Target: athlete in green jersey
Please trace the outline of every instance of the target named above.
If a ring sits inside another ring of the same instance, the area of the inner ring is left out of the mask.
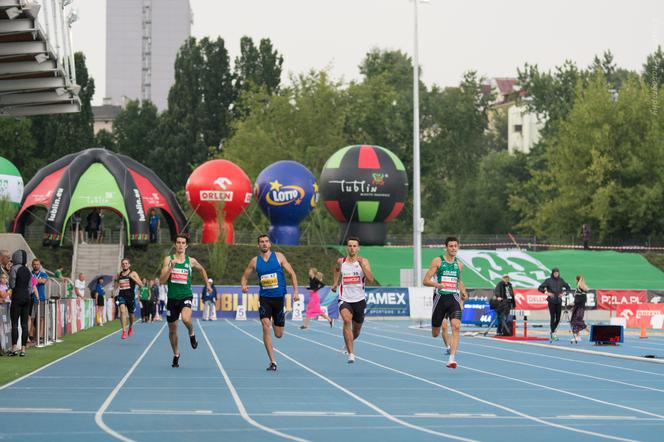
[[[468,296],[461,280],[463,265],[456,257],[459,247],[457,237],[448,237],[445,242],[446,248],[446,253],[433,259],[423,281],[423,285],[434,288],[432,316],[432,335],[435,339],[440,333],[442,324],[445,319],[449,318],[452,326],[452,336],[450,344],[449,360],[447,364],[447,368],[457,368],[455,356],[458,345],[461,321],[462,303]]]
[[[206,271],[197,260],[185,254],[189,239],[184,235],[178,234],[175,241],[175,253],[164,258],[159,280],[162,285],[168,283],[167,318],[169,330],[169,338],[173,353],[172,367],[179,367],[180,354],[178,348],[177,320],[181,317],[183,323],[188,330],[192,348],[196,349],[198,345],[195,335],[191,318],[193,293],[191,288],[192,278],[192,270],[196,268],[207,285],[207,289],[210,293],[211,288]]]

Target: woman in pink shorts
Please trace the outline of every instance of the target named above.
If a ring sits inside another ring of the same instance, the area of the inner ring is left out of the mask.
[[[306,316],[303,324],[299,329],[306,329],[310,320],[318,318],[320,316],[324,317],[329,323],[331,328],[333,325],[333,320],[320,308],[320,299],[317,291],[324,286],[323,282],[323,274],[315,268],[309,268],[309,286],[310,296],[306,311]]]

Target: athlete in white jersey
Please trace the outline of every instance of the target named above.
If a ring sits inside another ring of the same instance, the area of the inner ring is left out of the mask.
[[[355,363],[355,356],[353,350],[353,341],[358,338],[364,321],[366,302],[366,295],[364,287],[365,279],[372,283],[374,279],[368,260],[359,256],[359,239],[355,237],[348,237],[347,242],[347,257],[338,259],[334,271],[334,282],[331,289],[334,293],[339,286],[339,311],[344,323],[343,328],[343,335],[348,356],[348,363]]]

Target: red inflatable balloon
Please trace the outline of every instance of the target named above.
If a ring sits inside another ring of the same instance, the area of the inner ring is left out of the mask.
[[[226,234],[225,242],[232,245],[234,235],[233,222],[251,202],[252,194],[252,188],[250,180],[246,173],[238,165],[226,160],[211,160],[196,168],[189,177],[186,186],[186,193],[189,204],[204,222],[202,239],[203,243],[213,243],[217,241],[220,233],[220,227],[218,221],[218,215],[220,208],[224,223],[224,230]]]

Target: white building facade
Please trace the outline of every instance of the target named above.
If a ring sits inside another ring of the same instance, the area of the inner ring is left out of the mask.
[[[524,153],[529,153],[535,144],[539,141],[541,137],[540,133],[544,126],[545,122],[543,118],[534,113],[528,111],[526,106],[520,104],[509,107],[508,112],[508,151],[511,153],[519,152]]]
[[[174,81],[174,63],[179,49],[190,35],[192,20],[191,8],[188,0],[108,0],[107,5],[106,66],[106,97],[111,105],[123,105],[126,100],[149,99],[161,110],[166,110],[168,93]]]

